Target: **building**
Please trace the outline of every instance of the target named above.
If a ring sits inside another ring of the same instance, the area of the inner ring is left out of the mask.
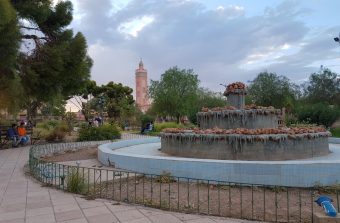
[[[145,112],[149,109],[150,105],[149,97],[148,96],[147,71],[144,67],[142,60],[140,60],[138,70],[137,68],[135,72],[136,92],[136,104],[139,109],[144,113]]]

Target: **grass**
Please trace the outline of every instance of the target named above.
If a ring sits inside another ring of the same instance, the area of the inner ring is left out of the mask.
[[[74,193],[78,193],[79,194],[83,193],[86,187],[86,185],[83,176],[81,176],[78,170],[78,168],[74,167],[76,168],[72,168],[72,169],[69,173],[66,178],[67,186],[67,191]]]
[[[339,137],[340,139],[340,127],[336,128],[334,128],[330,130],[332,134],[333,137]]]

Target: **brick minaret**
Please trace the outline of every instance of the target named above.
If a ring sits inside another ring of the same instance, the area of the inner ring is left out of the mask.
[[[143,112],[145,112],[149,109],[150,105],[148,95],[147,76],[147,71],[148,70],[144,69],[142,60],[140,60],[139,64],[139,68],[135,70],[136,86],[136,104],[139,109]]]

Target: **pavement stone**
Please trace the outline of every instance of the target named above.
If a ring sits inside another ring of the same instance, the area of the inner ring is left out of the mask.
[[[29,147],[21,147],[12,149],[0,150],[0,223],[93,223],[118,223],[175,223],[180,222],[195,223],[240,222],[247,223],[252,221],[196,215],[171,212],[134,205],[127,204],[114,201],[100,199],[94,200],[86,200],[80,196],[51,188],[41,186],[41,184],[24,173],[24,167],[28,160]]]

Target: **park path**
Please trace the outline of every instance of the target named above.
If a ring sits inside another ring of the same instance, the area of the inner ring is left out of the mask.
[[[193,215],[164,211],[135,205],[121,204],[113,201],[103,200],[86,200],[78,195],[68,193],[48,187],[44,187],[29,176],[25,175],[24,168],[28,160],[29,147],[16,148],[4,150],[0,150],[0,223],[52,223],[56,222],[71,223],[84,223],[88,222],[103,223],[117,222],[132,223],[175,223],[179,222],[196,223],[211,223],[250,222],[243,220],[222,218],[207,216]]]

